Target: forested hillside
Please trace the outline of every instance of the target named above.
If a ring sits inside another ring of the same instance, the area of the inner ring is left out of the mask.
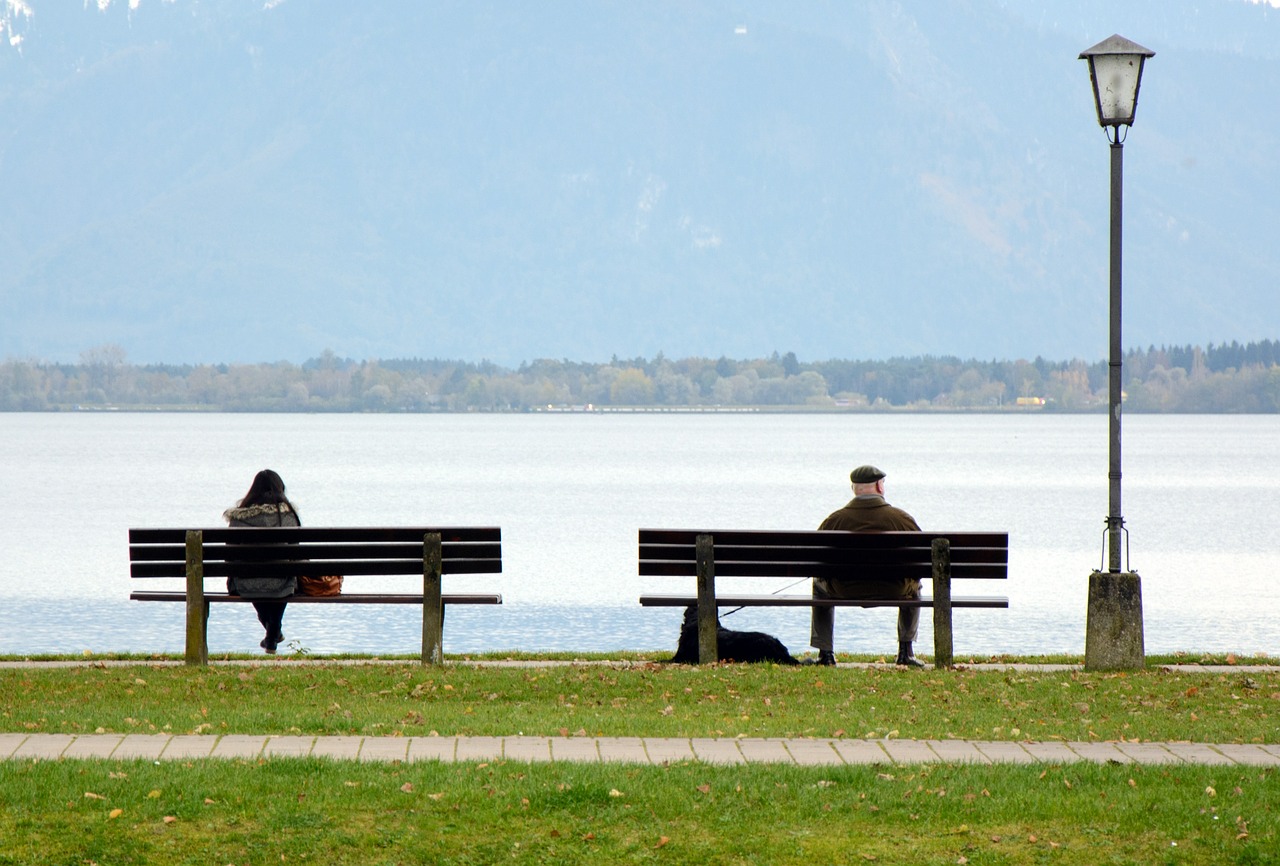
[[[929,410],[1096,411],[1107,402],[1107,364],[1102,361],[987,361],[937,357],[898,358],[881,361],[835,360],[802,363],[793,353],[749,360],[694,358],[612,359],[608,364],[539,359],[512,369],[487,362],[409,359],[353,361],[328,352],[299,366],[286,362],[239,365],[132,365],[118,346],[104,346],[84,353],[76,365],[9,360],[0,364],[0,410],[129,409],[315,412],[562,411],[752,409],[826,411]],[[1130,351],[1123,367],[1127,412],[1280,412],[1280,340],[1244,344],[1152,348]]]

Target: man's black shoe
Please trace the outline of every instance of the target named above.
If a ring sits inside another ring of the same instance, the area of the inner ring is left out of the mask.
[[[816,665],[836,667],[836,661],[833,652],[828,650],[820,650],[817,659],[806,658],[800,664],[812,666]]]
[[[895,663],[898,665],[915,668],[922,668],[925,666],[914,657],[911,642],[905,641],[900,641],[900,646],[898,655]]]

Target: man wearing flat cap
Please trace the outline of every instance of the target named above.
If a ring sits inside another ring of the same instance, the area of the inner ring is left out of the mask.
[[[886,473],[873,466],[863,465],[854,469],[850,475],[854,497],[849,503],[826,518],[818,529],[861,532],[876,531],[921,531],[914,518],[906,512],[888,504],[884,497]],[[849,599],[866,598],[919,598],[920,582],[914,579],[892,579],[881,581],[847,581],[837,578],[813,578],[812,597]],[[812,607],[811,645],[819,650],[818,665],[836,665],[833,649],[834,607],[816,607]],[[896,664],[914,667],[924,666],[913,656],[912,645],[916,637],[919,619],[919,607],[901,607],[898,614],[898,632],[899,648]]]

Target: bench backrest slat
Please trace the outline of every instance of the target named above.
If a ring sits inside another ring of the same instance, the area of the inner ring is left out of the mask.
[[[263,577],[296,575],[320,576],[339,574],[344,576],[361,575],[423,575],[423,560],[317,560],[297,561],[204,563],[204,576],[208,578],[225,577]],[[501,559],[444,560],[442,574],[501,574]],[[144,562],[131,564],[131,578],[156,578],[185,577],[185,560],[181,562]]]
[[[934,538],[947,538],[953,547],[1008,547],[1008,532],[950,532],[930,531],[850,532],[830,530],[704,530],[640,529],[639,534],[640,545],[657,544],[695,545],[697,536],[706,534],[714,536],[716,546],[810,546],[820,543],[824,546],[863,550],[924,546],[927,550]]]
[[[501,534],[499,527],[464,527],[456,528],[424,527],[216,527],[201,529],[205,543],[238,543],[246,540],[246,534],[251,534],[256,542],[295,543],[312,542],[319,543],[362,543],[421,542],[426,533],[440,533],[444,542],[500,542]],[[129,530],[130,544],[184,544],[187,528],[134,528]]]
[[[827,577],[856,576],[859,572],[874,571],[877,577],[925,579],[932,575],[932,540],[945,537],[950,543],[952,576],[959,579],[1006,579],[1008,570],[1008,534],[987,532],[905,532],[855,533],[836,531],[741,531],[641,529],[639,533],[639,574],[647,576],[687,576],[696,574],[696,538],[703,534],[713,536],[715,569],[718,576],[803,577]]]
[[[744,562],[722,563],[717,559],[714,564],[717,577],[779,577],[800,578],[809,577],[842,578],[858,577],[861,573],[874,572],[875,578],[894,579],[914,578],[920,580],[932,577],[932,564],[872,567],[824,564],[811,562]],[[1007,564],[958,565],[952,564],[951,574],[954,579],[1007,579]],[[643,576],[696,576],[696,565],[690,562],[676,561],[672,562],[651,562],[642,564],[639,574]]]
[[[206,577],[243,577],[293,575],[398,575],[423,573],[424,535],[437,531],[442,537],[442,572],[446,574],[501,574],[500,528],[335,528],[289,527],[283,528],[221,527],[202,531],[204,573]],[[183,577],[186,573],[185,529],[130,529],[131,577]]]
[[[845,547],[746,547],[719,544],[718,539],[715,545],[716,562],[811,562],[827,564],[849,564],[894,566],[931,562],[931,545],[907,548],[858,550]],[[952,563],[1008,563],[1008,548],[984,547],[952,547]],[[688,559],[693,555],[694,547],[675,545],[640,545],[640,558],[641,562]]]
[[[299,544],[203,544],[203,558],[206,563],[217,561],[277,561],[291,559],[413,559],[422,560],[424,544],[420,541],[416,544],[358,545],[353,544],[333,545]],[[501,558],[501,544],[487,543],[442,544],[444,559]],[[130,545],[130,561],[160,561],[180,558],[185,545]]]

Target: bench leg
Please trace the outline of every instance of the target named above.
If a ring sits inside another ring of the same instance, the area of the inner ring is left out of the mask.
[[[186,628],[185,665],[206,666],[208,662],[207,639],[207,625],[209,613],[209,605],[203,595],[203,553],[202,532],[196,529],[186,532]]]
[[[442,639],[443,621],[442,583],[442,539],[440,533],[427,533],[424,538],[423,628],[422,635],[421,664],[426,665],[443,665]]]
[[[951,588],[951,564],[949,543],[948,539],[935,539],[932,543],[932,577],[935,656],[934,666],[937,670],[953,667],[953,646]]]
[[[712,535],[699,535],[696,539],[697,606],[699,663],[715,663],[718,659],[717,631],[718,623],[718,612],[715,593],[714,560],[714,543]]]

